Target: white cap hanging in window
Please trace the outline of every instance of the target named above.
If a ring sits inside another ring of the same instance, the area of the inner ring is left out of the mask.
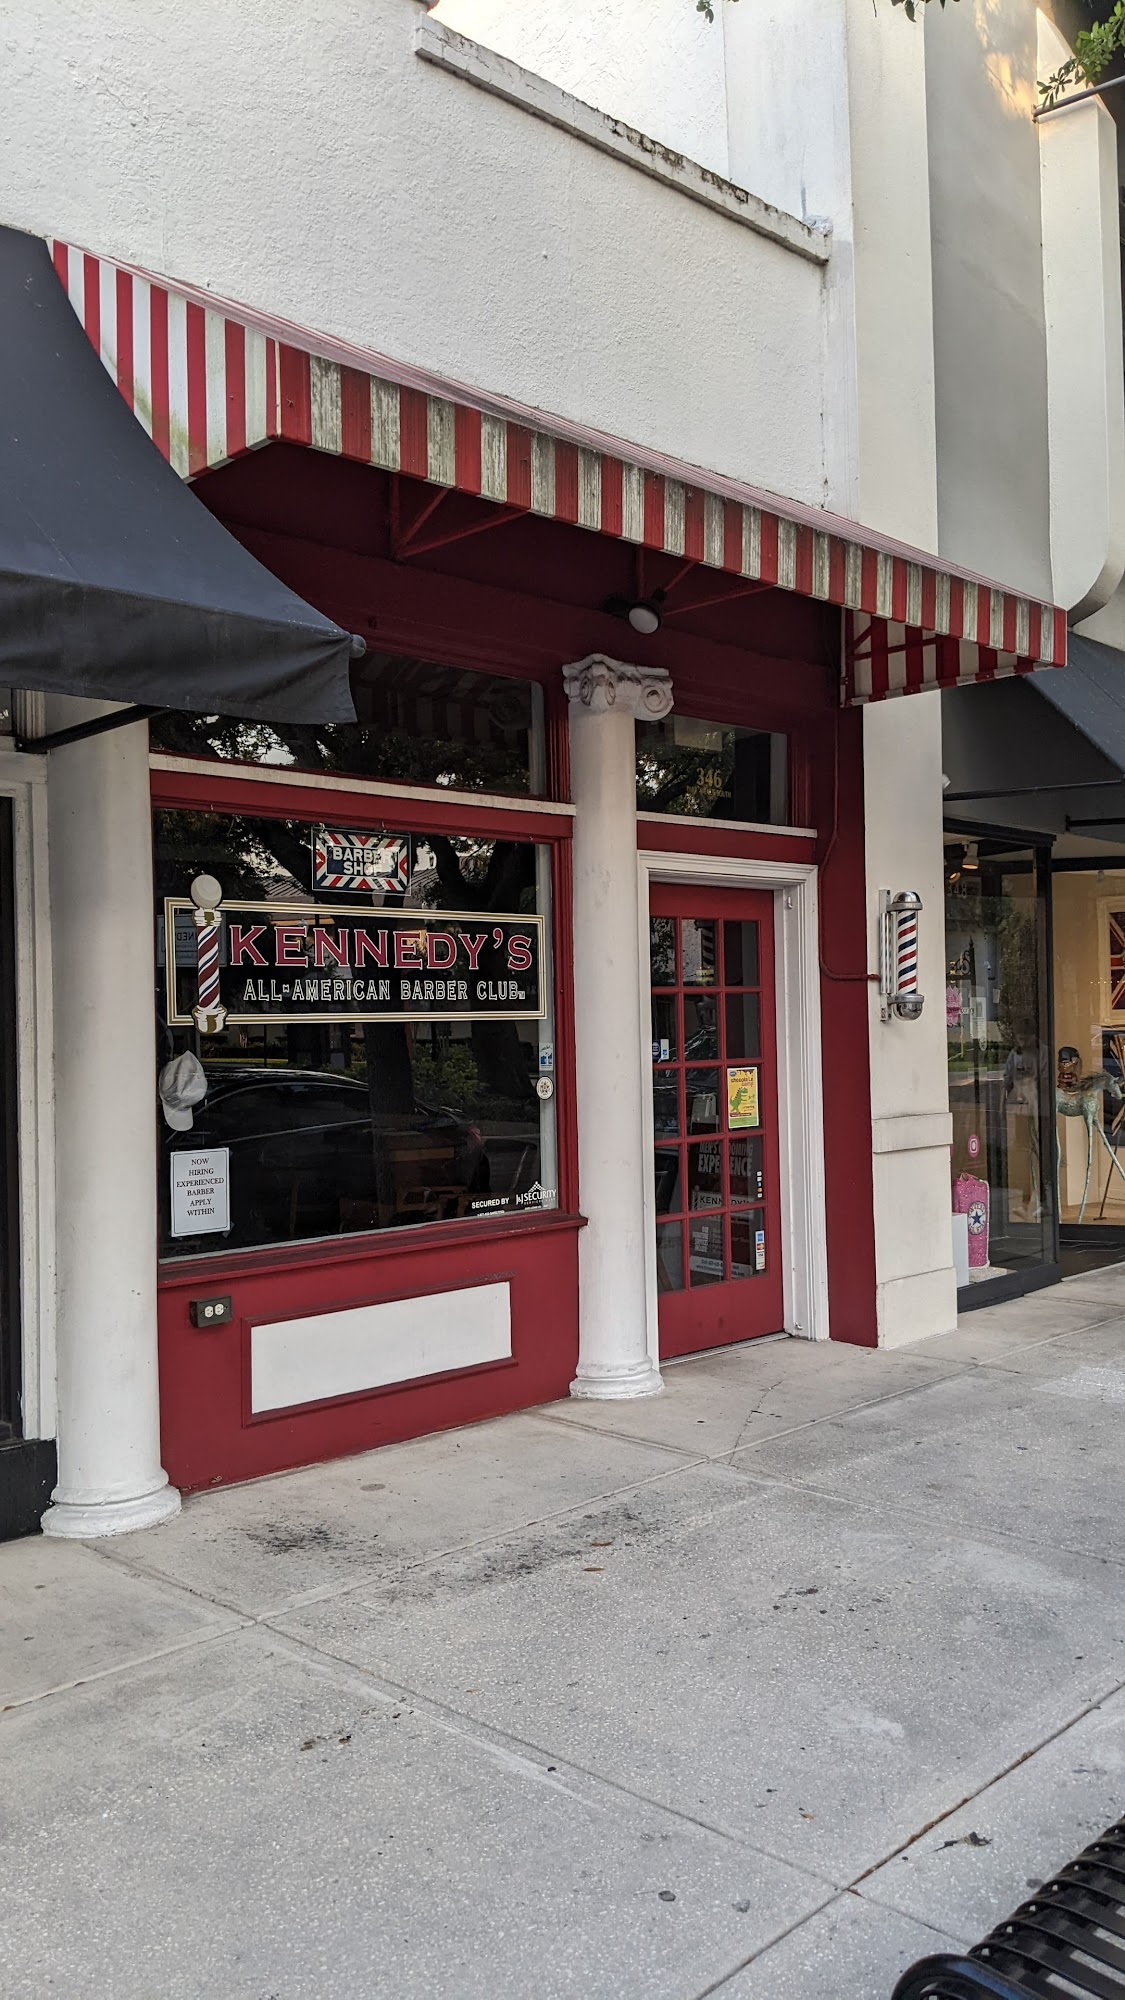
[[[195,1054],[188,1051],[165,1064],[158,1078],[158,1093],[165,1122],[172,1130],[185,1131],[192,1129],[194,1108],[206,1097],[208,1086],[203,1066]]]

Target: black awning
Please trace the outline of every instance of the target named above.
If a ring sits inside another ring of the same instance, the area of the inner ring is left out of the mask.
[[[1065,669],[1030,675],[1029,684],[1120,771],[1125,774],[1125,655],[1121,651],[1072,631],[1068,637],[1068,662]]]
[[[0,685],[188,711],[303,722],[354,721],[349,682],[352,637],[305,603],[259,563],[221,526],[163,459],[116,389],[73,312],[42,240],[0,227]]]

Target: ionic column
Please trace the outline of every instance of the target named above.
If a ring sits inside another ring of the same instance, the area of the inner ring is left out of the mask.
[[[90,1538],[150,1526],[178,1512],[180,1501],[160,1463],[157,1372],[154,926],[147,726],[142,722],[49,753],[49,849],[55,1009],[58,1450],[59,1479],[42,1529],[55,1536]],[[58,725],[106,713],[108,705],[68,703]]]
[[[660,719],[672,706],[670,676],[662,669],[640,667],[595,655],[563,670],[570,707],[570,763],[574,805],[574,955],[580,1204],[588,1222],[579,1239],[580,1339],[579,1364],[571,1395],[607,1399],[655,1394],[663,1385],[648,1349],[646,1298],[646,1216],[643,1197],[643,1052],[648,1043],[647,992],[642,993],[638,957],[635,718]]]

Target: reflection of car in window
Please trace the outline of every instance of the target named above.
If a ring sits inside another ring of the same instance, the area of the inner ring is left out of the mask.
[[[353,1078],[292,1070],[281,1073],[207,1065],[209,1090],[190,1131],[167,1134],[166,1151],[230,1148],[231,1227],[226,1247],[455,1218],[468,1212],[471,1198],[490,1190],[489,1164],[480,1130],[454,1111],[415,1100],[408,1108],[385,1111],[372,1108],[366,1084]]]

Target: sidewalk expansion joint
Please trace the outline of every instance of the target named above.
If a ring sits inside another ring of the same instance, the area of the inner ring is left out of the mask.
[[[902,1856],[964,1808],[981,1800],[996,1786],[1030,1762],[1045,1749],[1062,1739],[1073,1729],[1125,1690],[1125,1682],[1119,1680],[1083,1706],[1055,1728],[945,1810],[935,1816],[882,1858],[857,1875],[846,1887],[856,1893],[862,1885],[890,1862]]]
[[[168,1575],[139,1559],[116,1543],[90,1543],[90,1553],[159,1585],[230,1612],[235,1617],[254,1624],[295,1611],[346,1597],[367,1588],[388,1585],[440,1563],[508,1544],[529,1531],[560,1523],[615,1500],[623,1499],[684,1472],[712,1468],[716,1462],[701,1455],[676,1459],[675,1463],[621,1486],[600,1489],[557,1509],[511,1524],[496,1532],[387,1562],[384,1568],[368,1568],[359,1579],[336,1585],[326,1584],[292,1595],[256,1611],[210,1594],[198,1586]]]
[[[1125,1548],[1119,1556],[1064,1544],[1045,1543],[1041,1534],[1023,1534],[992,1524],[935,1521],[932,1514],[907,1506],[899,1498],[870,1499],[788,1474],[766,1472],[731,1466],[730,1471],[749,1485],[794,1492],[825,1500],[839,1506],[853,1508],[875,1517],[892,1514],[895,1521],[908,1521],[943,1542],[953,1538],[986,1546],[1028,1548],[1038,1553],[1040,1558],[1065,1557],[1115,1570],[1125,1567]],[[744,1447],[744,1456],[756,1447]],[[773,1440],[762,1440],[763,1446]]]
[[[228,1639],[253,1626],[258,1621],[242,1616],[229,1625],[188,1637],[176,1642],[81,1675],[0,1704],[0,1715],[32,1706],[47,1699],[107,1680],[180,1653]]]
[[[371,1694],[384,1703],[404,1707],[449,1734],[506,1759],[516,1758],[535,1780],[546,1782],[589,1805],[589,1794],[557,1782],[559,1775],[572,1775],[599,1792],[680,1823],[721,1842],[767,1859],[830,1891],[828,1901],[840,1893],[842,1885],[810,1864],[789,1858],[731,1828],[712,1821],[508,1731],[472,1717],[448,1703],[392,1680],[345,1654],[329,1652],[314,1641],[287,1632],[283,1626],[264,1624],[274,1638],[298,1655],[312,1658],[325,1678],[339,1680],[342,1670],[358,1676]],[[548,1777],[548,1766],[555,1767]]]

